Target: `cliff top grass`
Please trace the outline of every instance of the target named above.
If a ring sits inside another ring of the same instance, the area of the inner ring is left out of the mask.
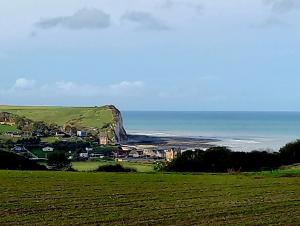
[[[113,114],[112,109],[107,106],[99,107],[69,107],[35,106],[12,106],[0,105],[0,112],[7,112],[15,114],[21,116],[23,116],[34,121],[43,121],[50,124],[53,123],[62,126],[67,123],[72,123],[80,127],[92,127],[101,129],[104,126],[113,122]]]

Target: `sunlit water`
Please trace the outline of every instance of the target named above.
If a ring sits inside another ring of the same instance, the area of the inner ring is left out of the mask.
[[[300,137],[300,112],[168,112],[148,111],[144,112],[132,111],[123,112],[124,125],[127,131],[131,134],[141,134],[159,136],[176,136],[193,137],[216,138],[222,141],[215,143],[218,145],[230,146],[233,150],[240,150],[247,151],[257,149],[270,149],[277,150],[288,142],[295,140]]]

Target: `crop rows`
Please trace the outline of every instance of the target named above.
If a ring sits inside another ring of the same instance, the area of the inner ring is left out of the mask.
[[[0,191],[0,225],[80,225],[84,224],[99,225],[186,225],[213,224],[218,225],[229,224],[276,224],[299,225],[300,219],[299,215],[300,211],[300,177],[269,177],[265,176],[259,177],[243,175],[212,175],[208,174],[198,175],[168,174],[125,174],[101,173],[36,172],[0,171],[1,186]]]

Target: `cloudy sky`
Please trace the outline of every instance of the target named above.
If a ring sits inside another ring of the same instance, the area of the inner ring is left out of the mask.
[[[108,104],[114,104],[123,110],[292,110],[300,111],[300,0],[62,0],[16,0],[12,1],[0,0],[0,104],[90,106]]]

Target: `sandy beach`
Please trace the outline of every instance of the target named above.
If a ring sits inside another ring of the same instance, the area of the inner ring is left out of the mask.
[[[206,149],[214,146],[216,146],[212,144],[215,142],[218,142],[219,140],[215,139],[199,138],[180,137],[178,136],[162,136],[136,135],[128,135],[128,140],[127,144],[147,149],[167,149],[172,148],[191,149]]]

